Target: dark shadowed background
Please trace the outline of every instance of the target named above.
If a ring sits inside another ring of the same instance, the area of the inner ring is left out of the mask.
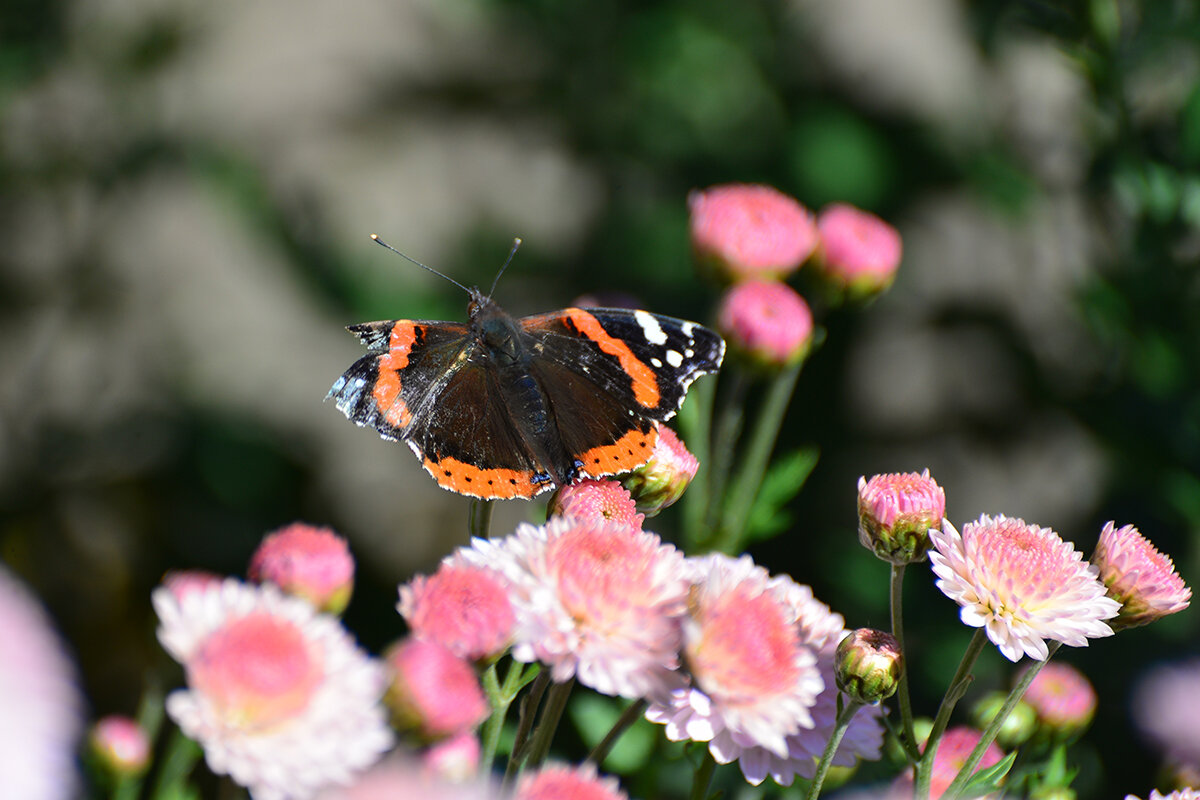
[[[263,533],[297,519],[331,525],[350,539],[361,573],[347,622],[373,650],[401,634],[394,588],[466,538],[466,499],[438,490],[407,450],[348,423],[323,394],[362,350],[343,325],[393,317],[465,319],[463,293],[370,243],[370,232],[465,283],[489,284],[516,234],[526,242],[495,295],[514,314],[561,308],[583,292],[628,292],[654,312],[708,320],[717,291],[693,274],[687,238],[687,191],[725,181],[768,182],[814,208],[839,199],[874,211],[900,228],[906,252],[895,288],[867,309],[826,314],[827,339],[804,372],[780,447],[818,444],[823,458],[793,509],[792,528],[754,552],[765,565],[809,584],[853,625],[886,626],[886,569],[857,545],[854,482],[865,473],[929,469],[945,488],[952,522],[1000,512],[1053,528],[1089,554],[1104,521],[1133,524],[1176,560],[1190,586],[1200,581],[1200,11],[1191,3],[826,0],[560,3],[547,0],[276,0],[194,3],[177,0],[18,0],[0,9],[0,557],[40,592],[78,657],[94,713],[131,712],[158,653],[147,595],[167,568],[197,568],[239,574]],[[1147,793],[1159,758],[1132,730],[1129,690],[1149,664],[1196,654],[1200,616],[1195,611],[1059,656],[1087,671],[1102,697],[1098,720],[1080,752],[1082,798]],[[969,636],[925,567],[910,568],[909,629],[918,706],[930,714]],[[982,689],[1005,681],[1012,668],[990,647],[975,673]],[[541,504],[502,503],[493,530],[542,515]],[[670,511],[647,527],[669,534],[678,521]]]

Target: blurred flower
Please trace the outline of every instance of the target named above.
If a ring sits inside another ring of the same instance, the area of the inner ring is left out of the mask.
[[[1066,663],[1051,662],[1044,665],[1035,677],[1022,700],[1033,708],[1042,727],[1052,734],[1066,739],[1088,728],[1097,707],[1097,696],[1090,682],[1080,671]]]
[[[418,576],[399,589],[398,611],[406,620],[414,637],[437,642],[458,656],[473,661],[490,659],[503,653],[511,642],[515,625],[515,615],[504,580],[496,571],[469,563],[457,553],[445,559],[432,576]]]
[[[1168,615],[1181,611],[1189,605],[1191,591],[1175,570],[1172,560],[1160,552],[1130,524],[1117,528],[1110,520],[1104,527],[1091,560],[1099,569],[1099,578],[1108,589],[1108,596],[1121,604],[1120,614],[1110,623],[1114,630],[1147,624]]]
[[[955,727],[946,731],[938,743],[938,748],[933,760],[930,793],[930,798],[940,798],[949,787],[982,737],[980,731],[967,727]],[[891,797],[899,799],[912,797],[913,785],[913,778],[911,770],[900,776],[893,785]],[[976,768],[976,771],[988,768],[1000,762],[1004,756],[1003,751],[993,742],[986,749]]]
[[[576,677],[581,683],[604,694],[636,698],[656,696],[677,683],[676,669],[681,636],[681,619],[686,607],[688,585],[683,554],[653,534],[610,522],[585,521],[559,516],[541,527],[524,524],[505,540],[475,540],[468,558],[501,571],[512,586],[511,595],[518,616],[513,656],[520,661],[544,663],[557,683]]]
[[[780,278],[798,268],[812,253],[818,242],[816,223],[811,213],[795,200],[771,187],[762,185],[726,184],[691,193],[688,199],[692,245],[699,263],[731,281]]]
[[[550,516],[572,516],[580,520],[610,521],[640,530],[645,516],[639,513],[629,491],[618,482],[610,479],[586,479],[577,483],[560,487],[551,498],[547,508]]]
[[[188,594],[194,591],[203,591],[215,585],[221,584],[226,578],[215,573],[199,570],[170,570],[162,577],[162,586],[171,591],[180,601]]]
[[[252,557],[248,576],[254,581],[272,583],[288,594],[304,598],[319,610],[339,615],[349,602],[353,588],[355,565],[345,540],[328,528],[317,527],[302,523],[293,523],[265,537]]]
[[[403,731],[416,731],[428,739],[439,739],[472,729],[488,717],[489,709],[477,676],[469,663],[436,642],[409,638],[390,648],[384,656],[393,676],[384,701],[392,711],[396,727]]]
[[[1132,708],[1133,717],[1140,730],[1172,759],[1200,770],[1200,658],[1154,668],[1137,683],[1133,693]]]
[[[666,726],[666,736],[673,741],[690,740],[709,743],[709,749],[716,761],[723,764],[742,758],[746,751],[760,748],[781,758],[789,757],[786,736],[813,725],[811,710],[824,686],[813,649],[804,643],[797,621],[802,611],[801,596],[789,591],[790,587],[772,577],[748,556],[735,559],[720,553],[690,560],[695,574],[684,631],[683,654],[692,685],[674,690],[668,698],[650,705],[645,718]],[[748,772],[744,761],[740,765],[749,780],[758,783]]]
[[[941,525],[945,512],[945,498],[943,489],[932,479],[927,468],[921,473],[878,474],[868,480],[861,476],[858,483],[858,510],[860,542],[878,557],[897,565],[924,561],[929,545],[928,530]]]
[[[477,775],[481,756],[481,749],[479,739],[473,731],[465,730],[431,746],[420,756],[425,773],[453,783],[461,783],[469,781]]]
[[[854,297],[873,295],[888,288],[892,283],[901,260],[902,250],[901,238],[893,227],[875,215],[846,204],[834,204],[824,208],[816,218],[820,237],[814,264],[825,278],[836,287]]]
[[[134,719],[120,715],[109,715],[94,724],[89,735],[89,751],[97,765],[108,775],[116,777],[138,775],[145,771],[150,762],[151,744],[144,730]]]
[[[750,281],[726,290],[718,311],[718,329],[726,338],[733,355],[758,368],[775,369],[800,361],[807,355],[812,343],[814,327],[812,313],[803,298],[786,284],[763,281]]]
[[[535,772],[526,773],[518,783],[514,800],[628,800],[628,796],[620,789],[617,779],[610,777],[600,777],[593,763],[586,762],[577,767],[555,764],[546,765]]]
[[[1186,788],[1181,788],[1164,795],[1157,790],[1152,790],[1151,794],[1147,797],[1147,800],[1200,800],[1200,789]],[[1127,795],[1125,800],[1138,800],[1137,796],[1131,795]]]
[[[483,780],[467,781],[447,780],[432,772],[425,766],[403,757],[391,757],[371,768],[348,785],[328,788],[320,793],[319,800],[494,800],[502,796]]]
[[[995,742],[1003,748],[1010,749],[1018,747],[1030,739],[1038,731],[1038,720],[1036,710],[1022,699],[1015,704],[997,732]],[[1008,699],[1008,692],[995,691],[987,694],[973,704],[970,714],[972,724],[980,730],[987,729]]]
[[[1043,661],[1049,655],[1045,639],[1053,639],[1072,646],[1087,646],[1087,639],[1112,635],[1112,630],[1103,620],[1116,616],[1120,605],[1104,595],[1104,587],[1096,577],[1097,570],[1052,530],[1001,515],[993,519],[983,514],[977,522],[966,524],[961,535],[947,519],[941,530],[929,530],[934,549],[929,553],[938,588],[962,607],[960,617],[965,625],[985,628],[988,638],[1014,663],[1024,654]]]
[[[380,699],[386,681],[383,667],[358,650],[352,638],[335,618],[317,613],[307,601],[283,595],[273,585],[251,586],[231,579],[181,596],[163,586],[151,596],[161,624],[157,636],[167,652],[184,666],[189,688],[169,694],[165,710],[186,734],[203,746],[209,768],[249,788],[256,799],[309,797],[327,783],[347,783],[355,773],[375,762],[393,743]]]
[[[860,628],[851,632],[841,640],[835,651],[835,667],[836,683],[839,689],[853,699],[864,704],[873,705],[893,695],[898,687],[903,668],[903,660],[898,641],[891,634],[874,629]]]
[[[0,797],[28,800],[55,800],[75,797],[78,783],[75,762],[76,747],[82,728],[82,698],[76,682],[75,669],[40,601],[0,563],[0,631],[4,635],[0,649]]]
[[[638,510],[649,516],[654,516],[677,501],[694,478],[699,468],[699,463],[673,430],[665,425],[659,425],[658,436],[650,459],[623,479],[623,485],[631,494]]]

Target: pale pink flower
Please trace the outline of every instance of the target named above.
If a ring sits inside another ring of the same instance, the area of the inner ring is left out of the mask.
[[[1050,662],[1045,664],[1034,678],[1023,697],[1024,702],[1034,710],[1040,723],[1053,732],[1068,736],[1088,727],[1097,707],[1097,696],[1090,682],[1080,671],[1066,663]]]
[[[158,641],[184,667],[189,688],[169,694],[165,709],[185,734],[202,745],[209,768],[249,788],[255,800],[310,797],[325,784],[349,782],[357,772],[375,762],[393,743],[380,700],[385,684],[384,669],[357,648],[352,638],[335,618],[317,613],[308,601],[283,595],[274,585],[250,586],[232,579],[201,589],[178,594],[163,586],[152,597],[160,622]]]
[[[384,698],[401,730],[418,730],[425,738],[438,739],[472,729],[487,717],[489,709],[478,679],[470,664],[437,642],[410,638],[390,648],[384,656],[392,674],[392,681]]]
[[[553,681],[564,682],[572,677],[604,694],[636,698],[655,696],[676,685],[682,618],[686,608],[688,584],[683,554],[653,534],[608,522],[584,521],[559,517],[538,528],[524,523],[510,536],[500,541],[475,540],[470,551],[461,551],[466,558],[501,571],[512,586],[511,596],[518,616],[513,655],[519,660],[547,664]]]
[[[702,265],[710,266],[733,281],[757,278],[780,278],[798,268],[812,253],[818,242],[816,223],[811,213],[795,200],[771,187],[762,185],[728,184],[690,193],[689,202],[691,238],[694,251]]]
[[[561,487],[552,497],[549,503],[548,511],[551,516],[571,516],[581,520],[610,521],[640,530],[645,516],[637,511],[636,505],[629,491],[613,479],[586,479],[577,483]]]
[[[888,288],[894,280],[902,255],[902,243],[898,232],[890,225],[875,215],[847,204],[834,204],[824,208],[817,217],[820,240],[816,262],[820,270],[832,283],[854,295],[870,295]]]
[[[253,554],[249,570],[251,581],[272,583],[288,594],[304,598],[319,610],[334,614],[342,613],[349,601],[353,590],[355,565],[346,541],[331,529],[296,522],[266,536]]]
[[[1052,530],[1029,524],[1020,519],[982,516],[977,522],[966,524],[961,535],[947,520],[940,531],[929,530],[934,549],[929,553],[938,588],[962,607],[960,617],[965,625],[985,628],[988,638],[1014,663],[1024,654],[1043,661],[1048,657],[1047,638],[1073,646],[1087,646],[1087,639],[1112,635],[1112,629],[1103,621],[1117,615],[1120,605],[1106,596],[1095,567]]]
[[[118,776],[135,775],[142,773],[149,766],[151,744],[143,728],[133,719],[120,715],[108,715],[94,724],[89,735],[89,749],[98,764],[109,774]]]
[[[221,584],[225,578],[219,574],[202,570],[169,570],[163,576],[161,585],[176,595],[177,599],[181,599],[186,595],[194,591],[203,591],[215,585]]]
[[[1136,684],[1131,705],[1133,715],[1139,729],[1172,759],[1195,769],[1200,769],[1200,658],[1153,668]]]
[[[812,344],[814,325],[812,313],[804,299],[790,287],[782,283],[755,280],[737,285],[727,290],[721,301],[718,311],[718,329],[726,338],[732,352],[740,355],[753,365],[765,368],[777,368],[794,363],[804,358]]]
[[[928,469],[920,473],[898,473],[874,475],[870,480],[860,476],[858,484],[859,541],[880,558],[896,564],[907,564],[924,560],[929,546],[928,531],[941,525],[945,512],[945,498],[943,490],[930,475]]]
[[[677,501],[697,474],[699,467],[699,461],[686,447],[673,430],[665,425],[660,425],[657,438],[650,459],[623,479],[623,484],[633,497],[637,508],[648,516],[654,516]]]
[[[1107,588],[1109,596],[1121,604],[1120,614],[1110,623],[1115,630],[1146,624],[1188,608],[1192,592],[1175,570],[1172,560],[1160,552],[1130,524],[1117,528],[1110,520],[1104,527],[1091,560],[1099,569],[1099,577]]]
[[[477,776],[481,755],[481,747],[477,735],[472,731],[465,730],[432,745],[421,754],[421,761],[424,771],[428,774],[453,783],[462,783],[470,781]]]
[[[952,728],[946,731],[938,743],[938,748],[933,760],[931,779],[930,797],[936,799],[941,797],[955,779],[971,753],[981,740],[982,734],[975,729],[963,726]],[[1004,757],[1003,751],[993,742],[986,748],[982,757],[976,767],[976,772],[998,764]],[[892,798],[912,798],[913,778],[911,770],[898,778],[893,785]]]
[[[737,760],[751,782],[761,782],[746,771],[751,761],[766,762],[759,750],[781,759],[789,758],[788,736],[813,726],[812,709],[825,684],[817,667],[816,653],[806,642],[800,621],[811,596],[789,579],[773,579],[747,556],[736,559],[718,553],[691,560],[694,584],[688,605],[683,654],[692,685],[675,689],[669,697],[651,704],[646,713],[647,720],[666,725],[665,733],[672,741],[690,740],[709,743],[709,750],[719,764]]]
[[[329,787],[320,793],[319,800],[499,800],[504,796],[496,789],[483,780],[463,781],[446,779],[414,760],[401,756],[393,756],[377,764],[346,786]]]
[[[78,785],[75,754],[82,727],[82,698],[77,682],[75,669],[41,602],[0,563],[0,628],[3,643],[0,647],[0,797],[27,800],[63,800],[76,797]]]
[[[1175,790],[1167,794],[1162,794],[1156,789],[1152,791],[1146,800],[1200,800],[1200,789],[1186,787]],[[1135,795],[1126,795],[1125,800],[1139,800]]]
[[[620,789],[616,778],[599,776],[595,766],[588,761],[577,767],[551,763],[534,772],[524,774],[518,784],[514,800],[628,800],[628,796]]]
[[[470,563],[457,553],[445,559],[432,576],[416,576],[409,584],[400,587],[398,610],[410,627],[413,636],[440,643],[460,657],[475,661],[493,658],[504,652],[512,640],[515,624],[515,613],[509,598],[508,587],[500,574],[488,568]]]

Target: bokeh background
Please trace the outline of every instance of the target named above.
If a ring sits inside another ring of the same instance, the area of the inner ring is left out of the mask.
[[[408,450],[351,425],[322,397],[361,350],[345,324],[392,317],[465,319],[463,293],[370,243],[372,231],[462,282],[489,285],[515,235],[526,241],[495,296],[516,315],[562,307],[582,293],[625,292],[653,311],[707,320],[717,291],[694,275],[687,238],[686,193],[726,181],[769,182],[813,208],[840,199],[874,211],[900,228],[906,252],[896,287],[865,310],[831,310],[821,319],[829,335],[804,372],[780,447],[819,446],[822,460],[792,507],[790,529],[754,551],[765,565],[809,584],[853,625],[886,626],[886,568],[859,548],[853,526],[858,475],[929,468],[945,489],[955,523],[1000,512],[1053,528],[1089,553],[1103,522],[1132,523],[1176,560],[1190,586],[1200,585],[1200,17],[1196,3],[817,0],[554,3],[550,0],[216,0],[9,0],[0,17],[0,559],[39,591],[77,657],[93,713],[132,712],[147,676],[160,662],[147,595],[166,569],[188,567],[240,574],[261,534],[297,519],[333,526],[350,539],[361,569],[348,623],[372,649],[399,635],[394,586],[466,539],[466,500],[435,488]],[[1102,697],[1097,723],[1079,752],[1081,797],[1148,794],[1160,758],[1133,729],[1130,690],[1149,665],[1200,653],[1196,610],[1060,656],[1087,671]],[[918,706],[930,712],[969,637],[923,567],[910,570],[910,631]],[[1006,682],[1011,667],[989,648],[976,671],[980,690]],[[500,532],[543,512],[533,504],[503,503],[493,524]],[[668,511],[654,525],[669,534],[678,520]]]

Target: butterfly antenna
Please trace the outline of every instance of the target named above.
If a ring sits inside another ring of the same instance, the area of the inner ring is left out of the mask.
[[[509,254],[506,260],[498,272],[493,282],[493,284],[488,294],[489,300],[495,289],[502,274],[512,261],[517,251],[523,242],[519,237],[515,237]]]
[[[370,234],[370,238],[380,245],[414,264],[452,283],[470,294],[471,290],[452,278],[431,267],[430,267],[398,250],[385,242],[376,234]]]

